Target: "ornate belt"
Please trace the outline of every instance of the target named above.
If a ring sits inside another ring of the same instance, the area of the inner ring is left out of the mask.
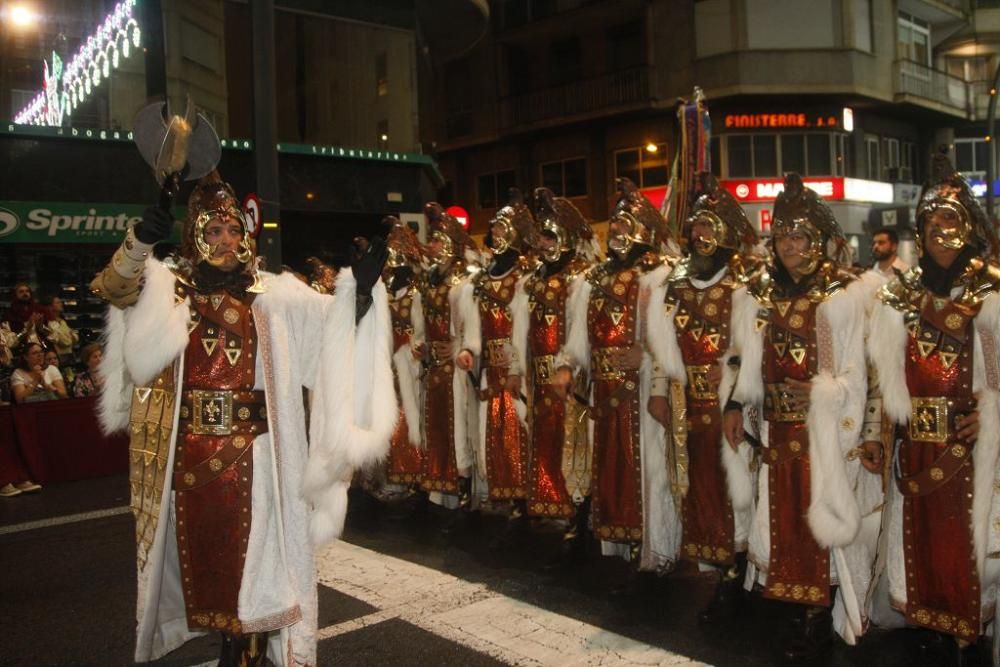
[[[764,447],[762,453],[764,461],[770,465],[774,465],[798,458],[808,452],[808,443],[803,443],[798,440],[793,439],[786,442],[779,442],[769,446]]]
[[[180,426],[184,432],[200,435],[229,435],[238,433],[255,434],[267,432],[267,415],[264,391],[202,390],[186,390],[181,393]]]
[[[484,357],[485,365],[491,367],[505,367],[510,366],[511,362],[510,348],[511,342],[510,338],[505,337],[488,340],[486,342],[484,353]]]
[[[430,365],[434,367],[440,367],[452,363],[451,344],[445,341],[432,341],[429,346],[429,353]]]
[[[806,420],[806,415],[804,411],[792,409],[790,403],[791,395],[785,383],[765,383],[764,416],[768,421],[781,422],[801,422]]]
[[[947,442],[949,438],[954,436],[954,418],[964,411],[975,411],[975,400],[968,398],[950,398],[939,396],[937,397],[911,397],[911,414],[909,428],[909,435],[911,440],[929,442]]]
[[[551,384],[553,376],[557,369],[556,359],[555,355],[544,355],[533,357],[534,374],[534,381],[536,385],[542,385]]]
[[[707,365],[687,365],[686,369],[688,384],[688,392],[691,398],[702,400],[718,400],[718,394],[707,377],[710,371],[716,366],[712,363]]]
[[[627,370],[637,370],[634,368],[625,368],[621,359],[632,349],[626,346],[594,347],[591,353],[591,377],[596,380],[616,380],[621,379]]]

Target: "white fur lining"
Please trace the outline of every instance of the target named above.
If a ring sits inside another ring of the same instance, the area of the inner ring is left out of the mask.
[[[355,328],[355,280],[349,267],[340,272],[325,326],[325,339],[320,355],[320,366],[327,369],[344,368],[342,372],[320,372],[313,398],[309,458],[302,488],[304,497],[314,507],[309,528],[312,540],[317,545],[336,539],[342,529],[346,506],[346,489],[353,471],[385,456],[398,416],[398,409],[392,380],[391,361],[391,326],[386,293],[380,280],[373,290],[373,306]]]

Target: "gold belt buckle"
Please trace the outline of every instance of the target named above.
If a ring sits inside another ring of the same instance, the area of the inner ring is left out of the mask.
[[[948,438],[949,412],[947,399],[943,397],[911,397],[910,438],[915,441],[938,442],[946,442]]]
[[[610,347],[606,348],[595,348],[592,352],[592,375],[594,379],[603,380],[616,380],[621,379],[624,375],[622,371],[614,362],[615,356],[624,348],[618,347]]]
[[[551,384],[551,380],[555,370],[555,355],[542,355],[534,358],[534,362],[535,380],[536,384]]]
[[[509,338],[500,338],[486,341],[486,361],[488,366],[493,367],[505,367],[511,364],[509,348],[511,342]]]
[[[703,400],[714,400],[718,398],[717,392],[712,390],[711,384],[706,377],[712,368],[712,365],[687,365],[686,369],[689,391],[692,398]]]
[[[233,394],[230,390],[192,390],[192,433],[202,435],[229,435],[232,430]]]
[[[772,421],[783,422],[793,422],[804,421],[806,418],[806,412],[793,410],[788,403],[789,395],[785,387],[785,383],[766,383],[765,404],[765,418]]]

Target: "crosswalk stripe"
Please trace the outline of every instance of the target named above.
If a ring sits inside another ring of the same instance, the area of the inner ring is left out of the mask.
[[[34,521],[4,526],[0,526],[0,535],[16,533],[32,530],[114,516],[131,513],[130,506],[120,506],[115,508],[68,515]]]
[[[338,542],[323,550],[317,556],[318,577],[321,583],[376,607],[378,612],[321,629],[320,638],[332,637],[384,621],[397,618],[437,635],[510,664],[527,666],[566,665],[657,665],[682,666],[703,664],[686,657],[509,597],[480,583],[469,582],[446,573],[344,542]]]

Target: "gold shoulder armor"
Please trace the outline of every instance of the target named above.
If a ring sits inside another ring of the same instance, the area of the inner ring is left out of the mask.
[[[773,288],[773,281],[769,273],[765,267],[760,267],[762,268],[750,276],[746,284],[748,293],[762,306],[767,307],[771,306],[771,295]]]
[[[914,301],[919,302],[923,289],[920,281],[921,271],[918,267],[914,267],[892,279],[877,291],[876,296],[882,303],[901,312],[909,311],[914,309]]]

